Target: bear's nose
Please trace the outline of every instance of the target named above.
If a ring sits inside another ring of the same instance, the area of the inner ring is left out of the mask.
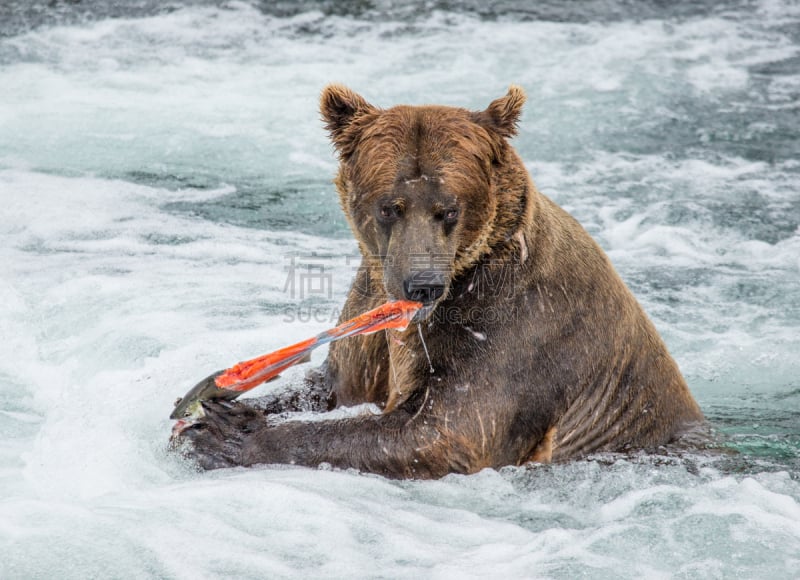
[[[424,270],[415,273],[403,281],[403,288],[406,299],[427,304],[436,301],[444,294],[445,286],[445,278],[443,272],[435,270]]]

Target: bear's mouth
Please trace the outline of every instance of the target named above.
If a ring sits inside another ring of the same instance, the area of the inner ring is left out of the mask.
[[[423,306],[416,311],[410,320],[410,324],[421,324],[427,321],[431,316],[438,305],[441,301],[441,299],[427,303],[423,303]],[[387,292],[388,302],[400,300],[391,293]]]
[[[420,324],[426,321],[431,315],[438,304],[439,300],[428,304],[426,304],[415,313],[411,321],[413,323]]]

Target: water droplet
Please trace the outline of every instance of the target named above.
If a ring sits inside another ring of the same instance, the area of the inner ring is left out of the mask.
[[[418,332],[424,351],[429,363],[429,369],[431,374],[436,373],[432,363],[426,344],[423,337],[420,325],[417,325]]]

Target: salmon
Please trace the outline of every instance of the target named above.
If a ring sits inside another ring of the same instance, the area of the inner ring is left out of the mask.
[[[385,329],[405,330],[411,322],[414,316],[423,305],[419,302],[404,300],[391,301],[347,321],[316,336],[252,359],[240,362],[230,368],[213,373],[198,383],[183,397],[177,400],[170,418],[183,421],[201,417],[203,413],[201,402],[209,400],[231,400],[261,384],[275,379],[286,369],[299,363],[308,361],[312,350],[325,344],[351,336],[374,333]]]

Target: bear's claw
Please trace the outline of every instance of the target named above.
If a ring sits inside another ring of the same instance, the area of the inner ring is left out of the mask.
[[[189,460],[193,460],[201,469],[208,470],[242,465],[242,449],[245,442],[258,427],[265,425],[265,418],[263,413],[247,405],[237,402],[203,401],[204,416],[192,422],[179,422],[175,425],[170,441],[170,448]]]

